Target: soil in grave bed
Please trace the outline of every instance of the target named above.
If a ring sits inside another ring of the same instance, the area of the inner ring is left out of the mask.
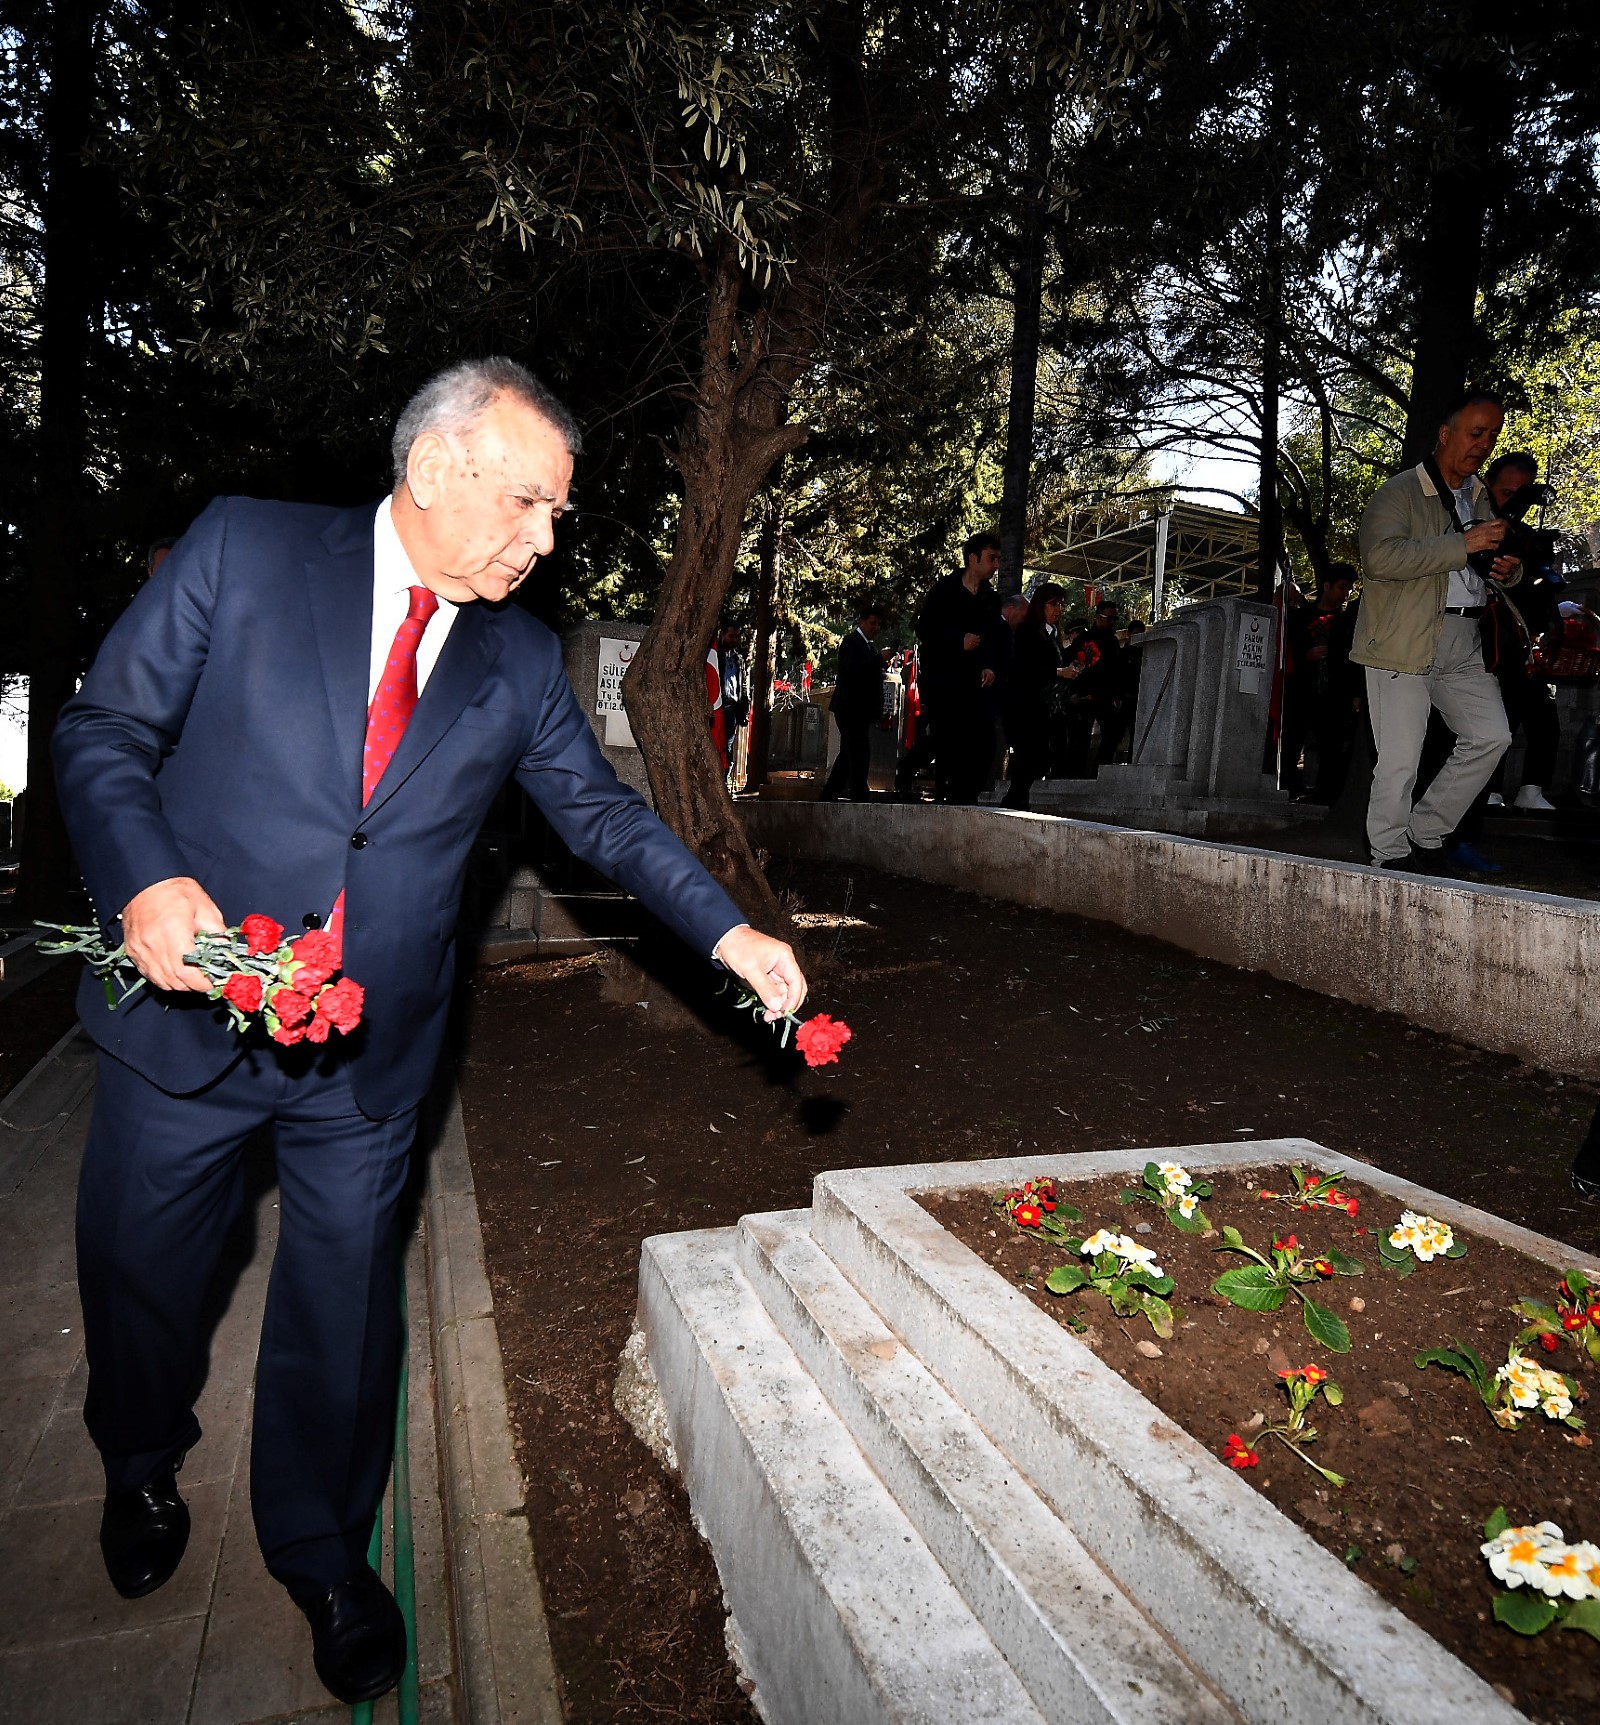
[[[1289,1403],[1277,1373],[1315,1362],[1345,1393],[1338,1409],[1316,1402],[1308,1417],[1321,1435],[1308,1453],[1350,1482],[1335,1489],[1274,1438],[1260,1444],[1261,1464],[1240,1476],[1532,1718],[1556,1725],[1595,1721],[1600,1645],[1583,1633],[1552,1630],[1535,1639],[1517,1635],[1490,1618],[1498,1587],[1479,1552],[1484,1521],[1501,1504],[1518,1524],[1552,1519],[1570,1539],[1600,1539],[1600,1447],[1535,1411],[1513,1433],[1497,1428],[1465,1377],[1414,1364],[1417,1352],[1462,1340],[1495,1368],[1527,1321],[1510,1309],[1519,1296],[1553,1302],[1559,1273],[1493,1241],[1456,1233],[1469,1249],[1463,1259],[1436,1258],[1402,1279],[1378,1260],[1376,1228],[1394,1226],[1402,1206],[1351,1181],[1338,1187],[1361,1202],[1357,1218],[1324,1206],[1301,1210],[1257,1198],[1258,1190],[1294,1190],[1286,1167],[1194,1174],[1214,1188],[1203,1207],[1216,1236],[1180,1233],[1153,1206],[1119,1199],[1139,1177],[1057,1183],[1061,1201],[1084,1212],[1072,1232],[1133,1231],[1175,1283],[1176,1329],[1159,1343],[1144,1317],[1119,1318],[1091,1291],[1057,1297],[1044,1288],[1045,1275],[1070,1257],[1065,1249],[993,1212],[989,1192],[929,1195],[921,1200],[939,1222],[1064,1324],[1086,1323],[1080,1339],[1166,1414],[1219,1456],[1228,1437],[1284,1418]],[[1336,1250],[1364,1264],[1365,1274],[1317,1282],[1307,1290],[1349,1325],[1352,1351],[1334,1354],[1307,1334],[1295,1295],[1277,1312],[1246,1311],[1209,1291],[1219,1274],[1252,1261],[1218,1246],[1226,1223],[1267,1257],[1273,1240],[1294,1233],[1309,1259]],[[1579,1413],[1600,1417],[1600,1373],[1566,1342],[1555,1355],[1529,1348],[1538,1363],[1565,1371],[1590,1398]]]

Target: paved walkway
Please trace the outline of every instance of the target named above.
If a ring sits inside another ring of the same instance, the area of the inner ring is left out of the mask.
[[[174,1580],[145,1600],[123,1601],[105,1578],[96,1542],[103,1478],[81,1420],[85,1373],[71,1243],[75,1182],[92,1098],[93,1064],[86,1042],[68,1038],[0,1103],[0,1725],[297,1725],[349,1718],[314,1676],[305,1622],[261,1566],[248,1506],[248,1444],[256,1341],[276,1234],[276,1193],[268,1154],[253,1155],[248,1164],[250,1202],[225,1259],[208,1380],[197,1408],[205,1434],[179,1476],[194,1519],[189,1549]],[[457,1674],[445,1550],[428,1281],[420,1227],[407,1254],[410,1325],[410,1439],[421,1715],[424,1725],[457,1725],[468,1717],[460,1697],[474,1688]],[[379,1725],[397,1718],[392,1694],[374,1709]],[[541,1622],[536,1586],[518,1605]],[[532,1712],[496,1711],[494,1717],[545,1717]],[[385,1574],[392,1547],[386,1525]]]

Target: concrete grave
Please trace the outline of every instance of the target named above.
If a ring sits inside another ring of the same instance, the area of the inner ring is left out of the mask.
[[[1040,812],[1134,816],[1147,828],[1202,837],[1220,823],[1233,832],[1280,829],[1325,812],[1296,806],[1263,769],[1275,658],[1276,614],[1272,605],[1230,596],[1189,606],[1147,631],[1131,649],[1145,655],[1127,764],[1104,764],[1095,779],[1050,779],[1034,787],[1030,806]]]
[[[516,862],[494,882],[480,932],[484,949],[498,958],[584,953],[630,939],[636,931],[631,901],[610,883],[575,864],[553,833],[523,834]],[[621,700],[620,681],[647,631],[645,624],[587,621],[572,626],[561,637],[566,674],[606,757],[622,782],[637,790],[654,806],[642,758]],[[518,798],[518,819],[535,819]]]
[[[1523,1717],[938,1223],[913,1195],[996,1189],[1045,1175],[1068,1180],[1139,1172],[1150,1158],[1175,1158],[1193,1171],[1299,1161],[1327,1167],[1332,1154],[1303,1139],[841,1171],[817,1176],[812,1210],[745,1217],[736,1228],[647,1239],[641,1262],[639,1328],[696,1520],[714,1550],[730,1615],[730,1639],[768,1725],[873,1725],[879,1721],[1115,1721],[1138,1725],[1315,1720],[1320,1725],[1513,1725]],[[1599,1261],[1371,1167],[1338,1158],[1349,1179],[1560,1269]]]

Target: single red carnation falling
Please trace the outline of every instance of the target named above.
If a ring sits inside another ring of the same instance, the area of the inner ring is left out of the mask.
[[[801,1025],[796,1036],[796,1045],[809,1067],[814,1067],[837,1062],[839,1050],[851,1039],[852,1031],[843,1021],[835,1021],[827,1014],[818,1014]]]

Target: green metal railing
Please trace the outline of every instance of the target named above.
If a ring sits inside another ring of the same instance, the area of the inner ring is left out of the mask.
[[[416,1627],[415,1574],[409,1467],[408,1413],[409,1397],[409,1319],[405,1285],[405,1268],[402,1260],[400,1278],[401,1353],[391,1482],[393,1563],[392,1588],[406,1627],[407,1655],[397,1689],[398,1725],[419,1725],[420,1709]],[[383,1550],[383,1508],[381,1504],[374,1522],[367,1560],[375,1572],[380,1570]],[[362,1701],[352,1707],[352,1725],[372,1725],[375,1703]]]

